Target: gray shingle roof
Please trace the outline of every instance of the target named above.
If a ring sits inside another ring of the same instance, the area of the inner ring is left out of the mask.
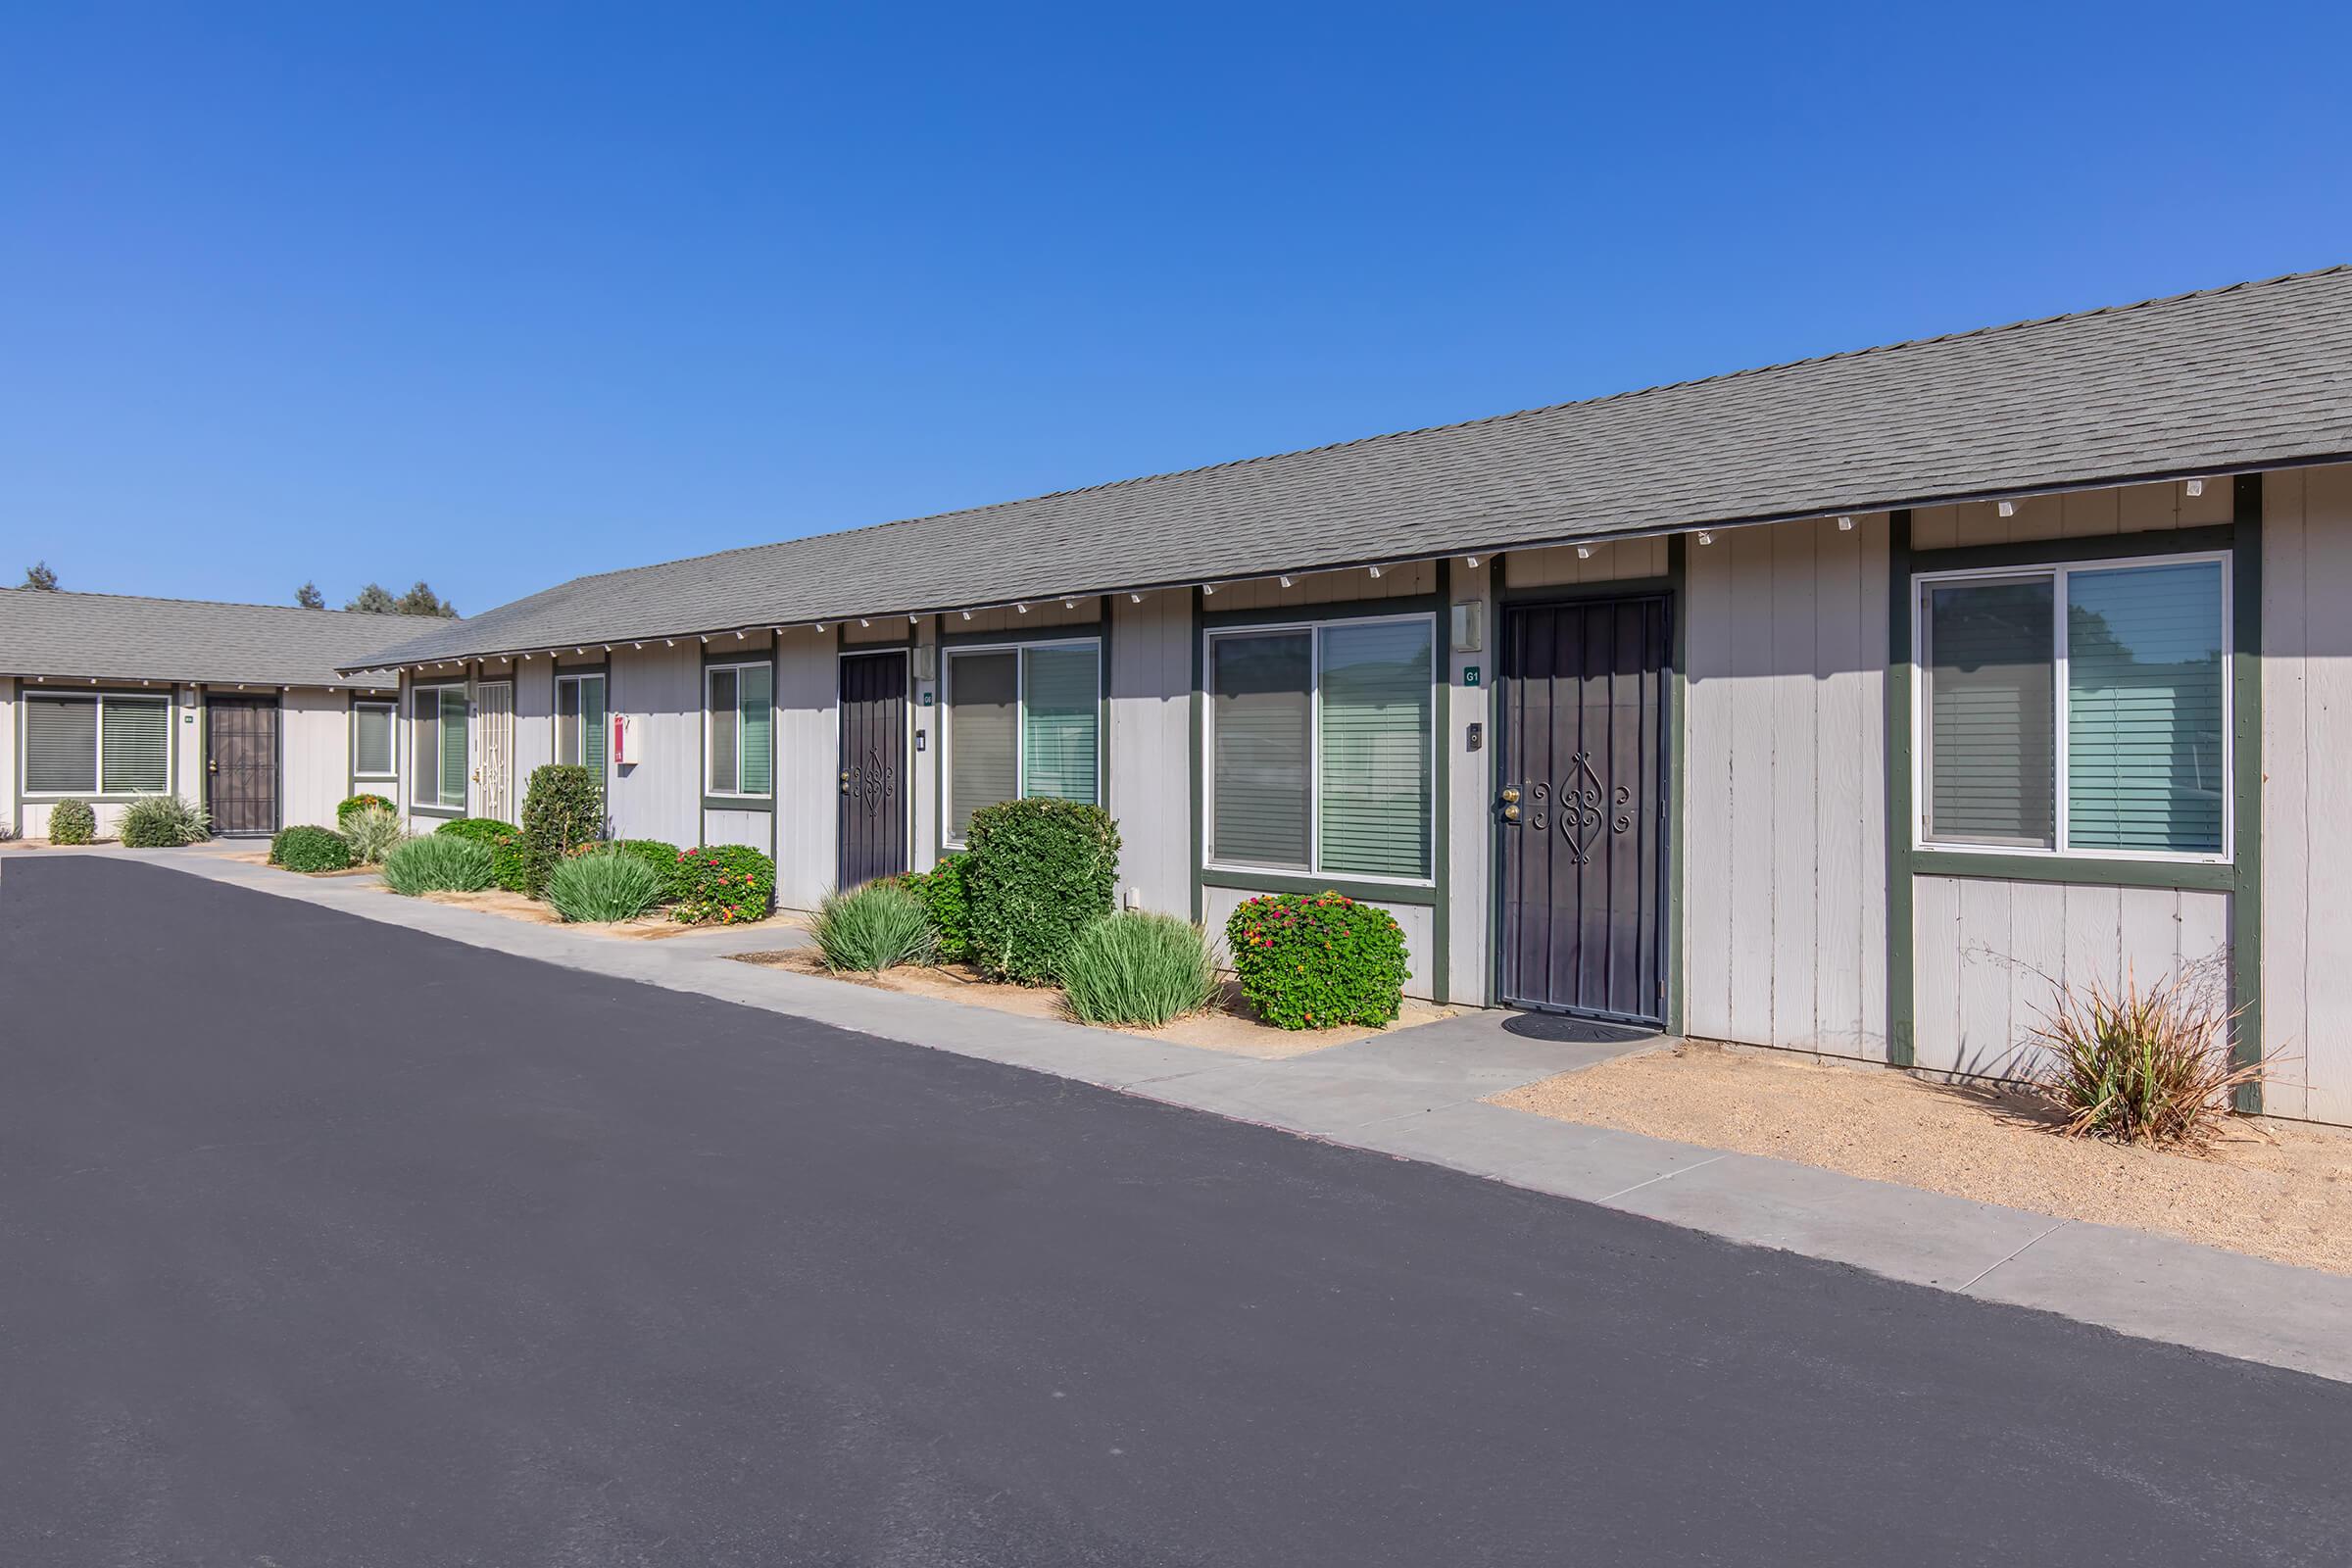
[[[370,659],[396,642],[415,639],[418,623],[410,617],[255,605],[24,589],[0,590],[0,674],[66,678],[343,687],[390,684],[336,673],[353,661]]]
[[[2225,471],[2352,453],[2352,266],[2132,305],[1876,348],[1575,403],[575,579],[424,635],[393,652],[404,662],[842,617],[924,612],[1637,533],[1850,512],[2072,485]]]

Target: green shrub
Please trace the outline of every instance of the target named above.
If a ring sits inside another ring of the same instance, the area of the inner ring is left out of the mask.
[[[968,958],[970,946],[970,908],[965,880],[965,856],[957,853],[941,861],[931,872],[908,872],[896,879],[923,903],[929,914],[937,942],[937,959],[946,962],[960,962]]]
[[[364,792],[345,799],[337,806],[336,814],[338,829],[348,832],[354,817],[368,809],[379,809],[387,814],[397,816],[398,809],[395,802],[383,795]]]
[[[1325,1028],[1347,1024],[1385,1025],[1397,1017],[1408,965],[1402,930],[1388,912],[1330,891],[1316,895],[1267,895],[1246,901],[1227,921],[1227,940],[1243,993],[1266,1022],[1285,1029]]]
[[[481,845],[492,855],[493,884],[508,891],[529,893],[527,862],[520,831],[514,826],[496,819],[467,817],[445,822],[435,831]]]
[[[2143,988],[2129,975],[2119,990],[2098,983],[2062,989],[2034,1039],[2048,1054],[2031,1080],[2039,1094],[2065,1117],[2065,1133],[2197,1150],[2209,1147],[2227,1123],[2237,1089],[2264,1081],[2270,1061],[2232,1065],[2229,1011],[2214,987],[2173,978]]]
[[[674,918],[689,923],[732,924],[759,920],[770,912],[774,884],[774,861],[762,852],[740,846],[714,846],[686,851],[679,865],[678,895],[673,904]]]
[[[674,902],[687,894],[690,880],[684,868],[685,854],[677,846],[662,841],[646,839],[613,840],[612,847],[616,851],[638,859],[655,871],[661,880],[662,903]]]
[[[49,821],[49,840],[54,845],[86,845],[94,842],[96,831],[96,818],[94,810],[87,803],[77,799],[60,800],[52,808]]]
[[[1062,958],[1081,930],[1112,911],[1120,840],[1115,821],[1100,807],[1033,797],[985,807],[972,813],[962,873],[970,916],[969,961],[990,976],[1033,985],[1058,978]]]
[[[353,864],[351,846],[343,836],[323,827],[298,825],[283,829],[272,839],[269,855],[269,861],[294,871],[310,873],[347,869]]]
[[[1216,991],[1215,965],[1201,928],[1164,913],[1118,912],[1099,920],[1081,932],[1062,960],[1062,979],[1068,1010],[1081,1021],[1095,1024],[1155,1026],[1206,1006]]]
[[[605,838],[604,795],[596,774],[582,765],[552,763],[536,767],[530,775],[520,824],[525,891],[535,897],[542,896],[556,867],[578,848]]]
[[[565,921],[603,923],[632,919],[661,902],[662,875],[637,857],[606,847],[568,858],[556,866],[548,882],[547,899]]]
[[[150,796],[132,803],[123,812],[118,834],[123,846],[134,848],[163,848],[181,847],[202,842],[210,837],[210,816],[204,808],[176,796]]]
[[[355,862],[362,864],[380,864],[388,852],[406,837],[396,816],[388,810],[378,808],[368,808],[343,819],[344,834],[351,846]]]
[[[436,833],[404,840],[392,848],[384,857],[382,876],[385,884],[392,892],[410,897],[431,892],[477,892],[493,885],[492,851],[469,838]]]
[[[810,927],[823,961],[830,969],[878,972],[900,964],[930,962],[936,943],[929,914],[920,898],[893,878],[827,895],[816,911]]]

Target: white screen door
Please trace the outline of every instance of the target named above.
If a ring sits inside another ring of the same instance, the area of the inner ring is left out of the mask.
[[[515,820],[513,809],[514,708],[512,682],[480,683],[476,695],[476,718],[479,760],[474,775],[477,796],[476,814],[511,823]]]

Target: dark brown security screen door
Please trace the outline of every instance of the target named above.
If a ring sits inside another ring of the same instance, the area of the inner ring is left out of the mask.
[[[215,832],[223,835],[269,835],[278,829],[278,702],[274,697],[227,696],[213,692],[207,696],[207,796]]]
[[[838,886],[846,890],[907,868],[907,829],[904,776],[906,741],[906,654],[898,651],[843,657],[841,666]]]
[[[1670,650],[1668,605],[1663,595],[1506,607],[1498,699],[1503,750],[1500,760],[1501,994],[1506,1004],[1655,1025],[1665,1018],[1665,880],[1669,797],[1663,718]]]

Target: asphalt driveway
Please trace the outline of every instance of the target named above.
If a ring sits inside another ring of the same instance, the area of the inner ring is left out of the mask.
[[[12,1564],[603,1564],[2342,1563],[2352,1552],[2352,1389],[1943,1294],[979,1061],[517,959],[124,860],[10,854],[0,865],[0,1562]]]

